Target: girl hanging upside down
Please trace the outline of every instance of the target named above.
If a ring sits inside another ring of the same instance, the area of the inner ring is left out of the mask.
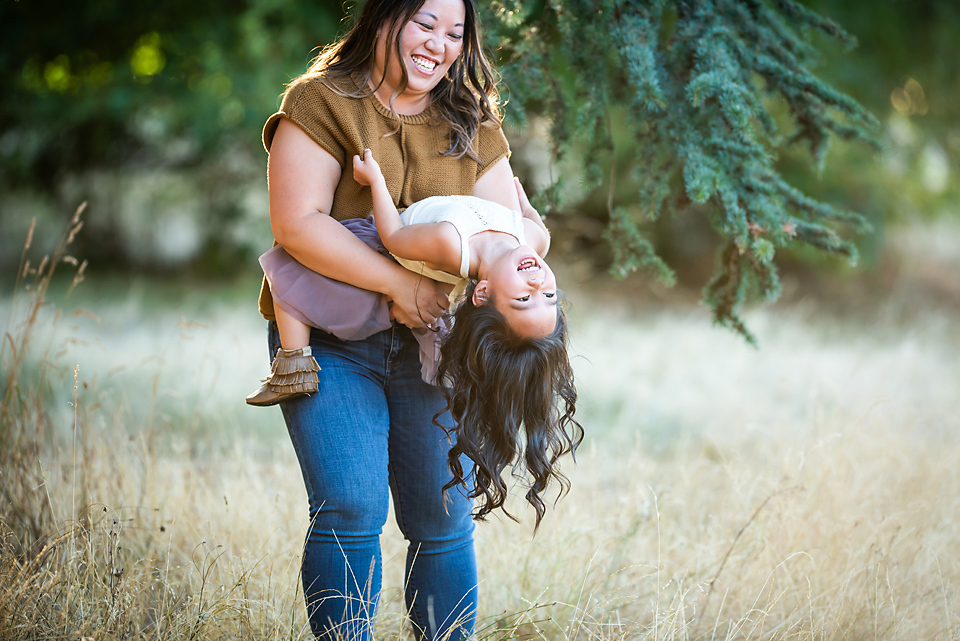
[[[576,449],[584,432],[574,418],[576,395],[566,344],[566,323],[554,273],[543,259],[551,239],[541,219],[534,213],[521,214],[496,203],[471,196],[435,196],[416,202],[400,215],[370,149],[352,159],[355,181],[372,189],[373,218],[352,226],[354,233],[369,240],[378,233],[383,246],[406,268],[454,286],[449,297],[454,307],[452,323],[436,322],[440,348],[438,363],[429,346],[434,337],[420,333],[422,372],[427,382],[442,386],[455,426],[439,425],[453,438],[448,460],[454,478],[442,489],[464,486],[470,497],[483,499],[474,514],[479,520],[503,504],[508,494],[502,471],[521,460],[531,479],[526,498],[537,511],[537,526],[546,508],[540,495],[554,478],[566,489],[567,480],[555,466],[561,456]],[[268,406],[318,391],[317,366],[309,347],[311,326],[333,332],[341,338],[361,338],[390,326],[379,295],[343,285],[353,291],[325,296],[317,293],[337,284],[315,274],[277,247],[261,260],[270,283],[282,345],[260,390],[246,398],[250,405]],[[475,464],[473,489],[469,486],[459,455],[464,454]]]

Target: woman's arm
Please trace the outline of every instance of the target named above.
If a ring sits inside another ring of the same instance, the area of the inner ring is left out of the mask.
[[[528,239],[536,238],[536,245],[531,244],[541,257],[545,257],[549,249],[550,243],[550,234],[543,220],[536,209],[531,205],[518,178],[514,177],[514,182],[521,206],[521,211],[524,219],[525,233]]]
[[[411,327],[422,326],[440,316],[449,304],[443,287],[430,279],[423,279],[369,248],[330,215],[335,191],[341,175],[341,168],[337,160],[290,120],[281,118],[271,145],[268,166],[268,175],[271,227],[277,242],[300,263],[325,276],[365,289],[382,293],[394,302],[391,311],[396,320]]]
[[[514,211],[521,211],[521,204],[519,200],[512,170],[508,159],[504,157],[498,161],[483,174],[475,183],[472,195],[487,200],[498,203]]]
[[[518,179],[514,177],[508,158],[502,158],[482,175],[476,182],[472,195],[501,204],[515,211],[520,211],[524,218],[524,230],[529,244],[541,257],[545,256],[549,248],[550,240],[549,234],[537,211],[531,205]]]

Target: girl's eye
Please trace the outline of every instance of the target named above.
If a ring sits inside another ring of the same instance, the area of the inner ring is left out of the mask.
[[[548,298],[554,298],[556,294],[555,292],[548,292],[544,295]]]
[[[529,294],[528,296],[524,296],[517,299],[520,302],[525,302],[529,300],[530,298]]]

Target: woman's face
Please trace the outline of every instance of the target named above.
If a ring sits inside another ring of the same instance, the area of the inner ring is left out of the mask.
[[[401,97],[405,100],[425,98],[444,76],[460,54],[464,34],[465,8],[462,0],[426,0],[423,5],[399,31],[400,60],[392,50],[383,86],[390,95],[402,80],[401,66],[407,70],[408,84]],[[373,78],[376,83],[383,77],[388,43],[387,28],[383,27],[378,36]]]

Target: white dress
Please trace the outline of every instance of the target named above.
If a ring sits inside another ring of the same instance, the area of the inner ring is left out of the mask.
[[[455,287],[450,296],[452,305],[459,298],[469,277],[470,258],[469,237],[484,231],[496,231],[512,235],[522,244],[526,244],[521,214],[499,204],[473,196],[454,195],[429,197],[413,204],[400,215],[404,226],[414,224],[448,222],[454,225],[461,239],[461,261],[459,274],[455,275],[428,267],[421,262],[394,257],[405,268],[441,282],[454,283]]]

